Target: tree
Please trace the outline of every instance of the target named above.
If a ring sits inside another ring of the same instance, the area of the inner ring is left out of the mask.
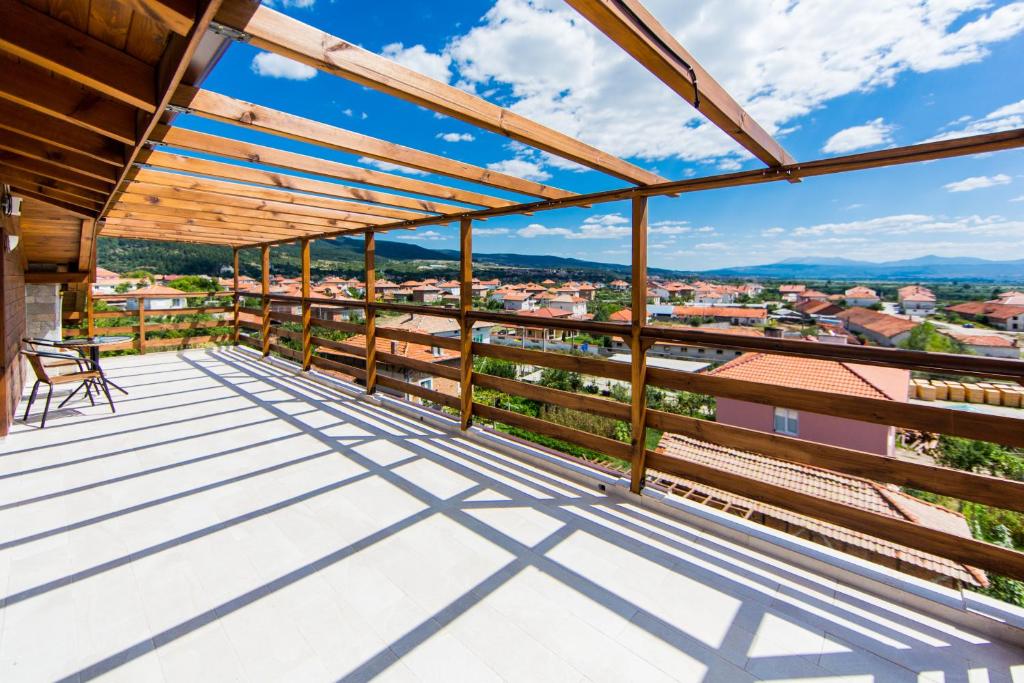
[[[187,292],[210,292],[220,290],[216,280],[211,278],[197,275],[189,275],[174,280],[171,286],[176,289]]]
[[[898,344],[905,349],[933,352],[967,354],[968,350],[962,343],[955,339],[939,332],[937,328],[930,322],[925,322],[911,330],[909,337]]]
[[[583,383],[582,378],[579,373],[563,370],[550,368],[546,368],[542,372],[539,384],[551,388],[572,392],[576,392],[583,388]]]
[[[517,375],[517,366],[513,362],[495,358],[485,357],[478,357],[476,360],[474,370],[481,373],[488,374],[509,379],[516,379]]]

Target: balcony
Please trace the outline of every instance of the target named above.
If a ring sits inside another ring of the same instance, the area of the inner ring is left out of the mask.
[[[130,392],[117,403],[118,413],[80,401],[54,416],[45,429],[20,422],[5,441],[0,463],[0,569],[5,587],[0,636],[0,677],[4,680],[89,680],[105,676],[127,680],[364,680],[378,676],[401,680],[861,680],[894,681],[1015,680],[1024,664],[1020,615],[992,601],[928,584],[685,500],[650,492],[640,500],[624,481],[478,427],[461,433],[457,420],[384,396],[366,397],[359,387],[239,347],[107,358],[109,376]]]

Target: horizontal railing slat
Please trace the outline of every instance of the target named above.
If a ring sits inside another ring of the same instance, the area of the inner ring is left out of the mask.
[[[625,337],[630,336],[630,327],[628,323],[616,323],[566,319],[524,316],[513,313],[474,310],[468,312],[467,318],[472,321],[480,321],[498,323],[511,327],[526,327],[560,329]]]
[[[365,324],[354,323],[346,321],[335,321],[311,316],[310,320],[311,326],[359,334],[365,333]]]
[[[695,481],[749,498],[882,539],[955,561],[992,570],[1007,576],[1024,579],[1024,553],[981,541],[951,534],[905,520],[886,516],[805,493],[799,492],[760,480],[723,471],[712,467],[653,451],[647,451],[647,467]]]
[[[578,394],[478,372],[473,372],[472,377],[472,385],[499,391],[566,408],[573,409],[626,421],[630,421],[630,405],[583,394]]]
[[[396,354],[385,352],[378,350],[376,356],[378,363],[385,363],[415,370],[423,373],[455,380],[460,380],[460,372],[458,367],[447,366],[440,363],[433,363]]]
[[[680,434],[712,444],[760,454],[772,458],[817,467],[873,480],[891,483],[1011,510],[1024,511],[1024,482],[1017,481],[917,462],[778,435],[650,409],[647,413],[647,427]]]
[[[399,328],[383,327],[378,324],[376,331],[376,336],[378,337],[421,344],[425,346],[434,346],[450,350],[460,350],[460,342],[458,338],[443,337]]]
[[[523,428],[539,434],[569,442],[629,462],[632,455],[632,448],[629,444],[561,425],[556,423],[515,412],[474,402],[472,406],[473,414],[483,418]]]
[[[331,370],[352,376],[365,381],[366,373],[364,369],[330,359],[314,354],[311,358],[312,365],[322,369]]]
[[[630,365],[596,358],[517,348],[496,344],[488,344],[473,342],[472,351],[474,355],[486,356],[524,364],[536,365],[626,381],[630,381]]]
[[[460,401],[458,397],[450,395],[415,384],[407,382],[382,374],[378,374],[377,379],[378,385],[409,394],[443,405],[450,408],[458,409],[460,406]]]

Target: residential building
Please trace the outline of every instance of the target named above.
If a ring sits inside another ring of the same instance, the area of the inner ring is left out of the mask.
[[[396,316],[378,316],[376,324],[378,328],[385,328],[400,329],[428,334],[435,336],[450,338],[460,338],[460,323],[454,318],[435,316],[428,316],[417,314],[403,314]],[[490,343],[492,332],[496,324],[477,320],[472,327],[473,341],[483,343]]]
[[[665,433],[661,438],[656,452],[680,458],[704,467],[783,487],[796,492],[881,515],[902,522],[951,533],[966,539],[972,538],[967,522],[962,515],[947,508],[931,504],[904,493],[896,486],[723,446],[676,434]],[[983,587],[989,584],[987,577],[978,569],[869,535],[844,528],[681,477],[661,475],[658,481],[670,491],[693,501],[735,514],[775,529],[932,581],[954,587]]]
[[[673,310],[673,318],[684,320],[691,319],[712,318],[715,323],[727,323],[735,325],[752,325],[767,322],[767,310],[762,308],[728,307],[706,306],[676,306]]]
[[[1024,292],[1016,291],[1007,291],[999,294],[995,299],[990,302],[995,303],[999,303],[1013,305],[1024,305]]]
[[[559,294],[548,301],[546,305],[552,308],[569,312],[571,317],[575,319],[584,319],[588,317],[587,310],[587,300],[581,297],[564,294]]]
[[[387,361],[385,354],[407,358],[412,360],[458,368],[460,356],[459,352],[435,346],[376,337],[375,346],[378,355],[377,371],[379,375],[383,375],[451,395],[459,395],[459,383],[453,380],[436,376],[418,369],[413,369]],[[335,357],[345,363],[361,369],[365,369],[365,356],[330,347],[318,347],[316,352],[328,358]],[[345,345],[365,349],[367,344],[366,335],[356,335],[341,342]],[[396,395],[415,402],[420,402],[419,398],[378,384],[377,390],[389,394]]]
[[[798,296],[806,290],[806,286],[802,284],[785,284],[779,286],[780,295],[783,300],[789,302],[797,302]]]
[[[534,309],[534,300],[531,294],[524,292],[509,292],[503,294],[502,299],[504,310],[511,311],[529,311]]]
[[[901,311],[906,314],[913,314],[928,315],[934,313],[936,308],[936,298],[934,293],[928,288],[917,285],[909,285],[898,289],[898,300]]]
[[[152,285],[145,287],[139,288],[132,291],[132,296],[126,298],[126,310],[139,310],[140,301],[144,301],[144,310],[167,310],[183,308],[187,307],[186,293],[180,290],[162,285]],[[144,299],[141,295],[145,295]]]
[[[860,307],[854,307],[839,313],[836,317],[842,321],[844,326],[850,331],[861,335],[871,342],[882,346],[895,347],[910,336],[911,331],[918,326],[917,322],[872,310]]]
[[[844,298],[848,306],[856,306],[869,308],[881,302],[881,300],[876,291],[864,286],[856,286],[845,290]]]
[[[672,359],[685,359],[715,363],[724,362],[741,356],[743,351],[718,347],[709,344],[664,342],[657,342],[650,347],[648,353],[653,356]],[[763,337],[764,333],[760,330],[748,327],[738,327],[734,328],[705,326],[701,327],[686,327],[672,324],[671,329],[684,329],[701,333],[709,333],[751,337]],[[609,349],[616,351],[629,351],[629,343],[617,337],[613,337]]]
[[[805,289],[805,290],[797,294],[795,300],[796,302],[819,301],[825,302],[829,301],[829,295],[820,291]]]
[[[907,403],[910,379],[908,370],[754,352],[745,354],[708,373],[714,376],[795,389],[877,399],[901,403]],[[893,455],[895,448],[895,427],[777,406],[722,397],[717,399],[717,422],[765,432],[797,437],[805,440],[883,455]]]
[[[412,288],[413,300],[418,303],[433,303],[439,301],[442,295],[442,290],[434,285],[424,284]]]
[[[540,326],[523,324],[524,340],[533,341],[556,341],[563,338],[564,334],[562,330]],[[571,312],[549,307],[544,307],[533,310],[519,310],[517,315],[539,323],[546,319],[567,319],[571,317]]]
[[[811,300],[796,303],[792,308],[808,318],[815,319],[822,317],[834,317],[844,310],[842,307],[828,301]]]
[[[593,301],[596,297],[597,287],[596,287],[589,283],[584,283],[579,286],[579,296],[588,301]]]
[[[723,305],[735,303],[736,299],[740,292],[738,288],[724,285],[719,285],[704,283],[695,283],[693,291],[693,301],[695,304],[708,305]]]
[[[630,289],[630,284],[622,280],[613,280],[609,285],[610,288],[617,291],[624,291]]]
[[[628,307],[617,311],[609,315],[609,322],[622,322],[629,323],[632,319],[632,311]]]
[[[971,318],[977,319],[997,328],[1009,331],[1019,331],[1024,330],[1024,305],[1018,305],[988,302],[967,302],[947,307],[946,310]]]
[[[996,334],[971,334],[951,333],[951,337],[963,344],[968,351],[976,355],[1001,358],[1020,359],[1021,355],[1021,348],[1019,342]]]

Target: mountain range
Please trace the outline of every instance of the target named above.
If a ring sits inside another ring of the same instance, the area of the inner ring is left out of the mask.
[[[915,280],[948,281],[953,280],[1024,281],[1024,259],[1005,261],[995,261],[972,257],[943,257],[930,255],[921,257],[877,263],[839,258],[791,258],[772,264],[726,268],[704,271],[702,275],[729,278],[744,277],[773,279],[842,280]]]

